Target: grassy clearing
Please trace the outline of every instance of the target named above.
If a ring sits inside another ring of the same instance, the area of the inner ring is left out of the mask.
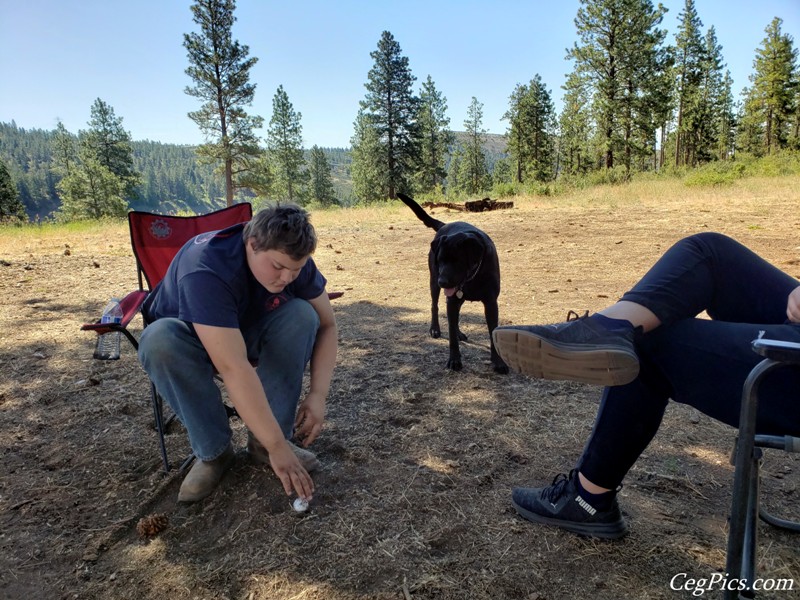
[[[768,163],[759,161],[760,172],[774,171],[780,175],[754,175],[730,179],[725,185],[701,182],[711,180],[699,174],[694,176],[691,182],[679,177],[641,177],[625,184],[603,184],[552,195],[525,194],[506,198],[522,211],[532,211],[542,208],[602,208],[617,209],[640,204],[666,207],[678,203],[696,205],[701,211],[711,211],[724,203],[756,205],[766,200],[781,201],[797,205],[800,200],[800,172],[786,174],[792,161],[776,159]],[[13,225],[0,225],[0,257],[36,252],[51,252],[77,244],[105,246],[104,241],[127,236],[127,222],[123,219],[107,219],[100,221],[82,221],[67,223],[46,222],[41,224]],[[414,220],[413,214],[399,201],[364,206],[323,208],[317,207],[311,209],[313,222],[317,228],[369,228],[400,220]],[[451,213],[445,220],[454,220],[457,214]]]

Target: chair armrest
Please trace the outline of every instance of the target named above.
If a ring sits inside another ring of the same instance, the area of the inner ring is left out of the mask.
[[[752,347],[753,351],[764,357],[780,362],[800,364],[800,343],[760,338],[752,341]]]
[[[110,331],[120,331],[125,329],[130,322],[140,310],[143,303],[149,293],[147,290],[137,290],[128,294],[120,301],[120,305],[123,311],[123,316],[120,323],[101,323],[98,321],[91,323],[85,323],[81,326],[81,330],[85,330],[94,331],[99,334],[106,333]]]

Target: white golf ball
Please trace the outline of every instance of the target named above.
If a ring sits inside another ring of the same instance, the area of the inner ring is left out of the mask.
[[[308,501],[299,497],[294,500],[292,505],[293,509],[297,512],[304,512],[308,509],[309,505]]]

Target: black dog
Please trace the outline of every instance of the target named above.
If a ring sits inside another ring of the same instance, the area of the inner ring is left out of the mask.
[[[440,289],[445,292],[449,335],[449,358],[446,367],[455,371],[463,369],[459,341],[466,341],[467,337],[459,330],[459,318],[461,308],[465,300],[482,302],[490,340],[492,365],[496,372],[506,374],[509,369],[497,352],[492,341],[492,333],[498,324],[498,298],[500,291],[500,273],[498,256],[494,244],[488,235],[474,226],[464,222],[444,223],[430,216],[411,198],[403,194],[397,194],[424,224],[436,231],[429,253],[430,288],[432,301],[430,335],[436,339],[441,336],[438,314],[438,304]]]

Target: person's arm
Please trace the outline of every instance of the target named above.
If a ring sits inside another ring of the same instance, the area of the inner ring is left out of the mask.
[[[800,323],[800,285],[790,293],[787,304],[787,317],[791,322]]]
[[[313,481],[301,464],[285,439],[279,425],[270,409],[264,390],[254,368],[248,361],[244,339],[238,329],[194,324],[195,331],[224,382],[228,392],[229,399],[248,428],[256,438],[268,451],[272,468],[281,481],[288,496],[295,490],[301,498],[310,499],[314,490]]]
[[[326,291],[321,295],[309,301],[318,314],[320,322],[310,363],[310,383],[309,392],[299,406],[296,422],[296,436],[306,448],[316,439],[322,428],[325,415],[325,406],[336,361],[338,338],[337,327],[332,307]]]

